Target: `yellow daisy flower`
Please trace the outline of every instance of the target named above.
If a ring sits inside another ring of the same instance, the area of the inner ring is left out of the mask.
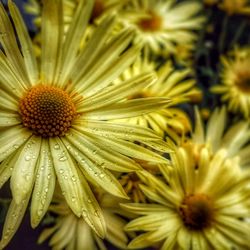
[[[127,80],[141,73],[155,70],[158,78],[156,82],[143,89],[135,95],[128,97],[132,100],[135,98],[144,98],[161,97],[170,98],[171,102],[167,108],[155,111],[149,114],[145,114],[141,116],[123,119],[123,122],[134,124],[138,124],[145,127],[150,127],[160,135],[162,136],[166,130],[170,134],[177,132],[179,135],[190,131],[191,127],[189,119],[185,113],[180,109],[176,108],[175,105],[200,98],[201,94],[197,87],[195,87],[196,82],[193,77],[192,70],[188,68],[181,70],[175,69],[171,61],[168,61],[159,68],[156,62],[150,60],[148,56],[144,56],[137,59],[135,63],[123,73],[121,77],[118,78],[117,82],[119,83],[122,81]]]
[[[221,59],[222,68],[221,71],[221,84],[212,87],[211,90],[214,93],[222,95],[221,100],[228,103],[229,110],[235,113],[239,113],[239,112],[243,114],[245,118],[250,118],[250,48],[248,47],[246,48],[237,48],[232,51],[226,56],[222,56]]]
[[[190,143],[198,158],[199,158],[199,151],[204,147],[208,147],[212,156],[219,150],[223,148],[227,153],[227,157],[233,157],[237,156],[239,158],[240,162],[239,161],[240,166],[245,168],[250,167],[250,144],[249,146],[250,138],[250,132],[249,123],[246,121],[239,121],[233,124],[231,123],[228,127],[227,120],[227,112],[225,107],[221,108],[216,108],[212,113],[205,128],[201,115],[197,108],[195,110],[195,127],[191,137],[190,141],[184,143],[184,145]]]
[[[0,80],[1,84],[0,107],[0,147],[0,187],[10,178],[10,184],[13,197],[6,219],[0,248],[4,247],[14,234],[20,223],[31,197],[31,223],[33,227],[37,226],[44,215],[51,201],[57,179],[67,203],[76,216],[83,216],[86,221],[102,238],[105,234],[105,223],[99,207],[88,185],[87,181],[94,183],[114,195],[125,198],[126,194],[119,183],[109,170],[128,172],[140,169],[139,165],[132,159],[141,159],[156,162],[166,162],[165,158],[149,149],[152,148],[156,151],[166,151],[168,147],[154,132],[148,129],[131,125],[114,123],[112,120],[140,115],[153,111],[157,108],[163,108],[170,101],[165,98],[156,98],[127,100],[127,96],[133,95],[155,80],[155,76],[151,73],[142,75],[120,84],[110,84],[135,60],[139,49],[135,47],[127,48],[133,37],[133,33],[129,30],[125,30],[107,42],[107,37],[115,21],[111,15],[101,23],[82,51],[78,45],[87,25],[91,12],[93,1],[80,1],[74,17],[66,35],[63,31],[62,18],[62,2],[58,0],[45,0],[44,5],[42,23],[42,45],[41,64],[37,63],[32,47],[32,43],[20,14],[13,2],[9,0],[9,8],[14,27],[2,4],[0,4],[0,23],[1,45],[3,49],[0,53]],[[18,35],[19,49],[15,33]],[[140,145],[146,145],[150,148],[146,148]],[[89,204],[88,199],[94,201]]]
[[[173,168],[161,168],[162,173],[165,178],[165,183],[147,173],[147,184],[141,185],[141,189],[152,202],[152,204],[133,203],[129,204],[122,204],[123,208],[140,216],[126,224],[125,230],[130,231],[140,231],[139,235],[128,244],[129,249],[137,249],[147,247],[161,242],[161,249],[200,249],[204,250],[217,249],[249,249],[250,224],[246,219],[249,215],[250,210],[247,204],[250,193],[246,189],[249,184],[250,176],[244,175],[237,163],[237,159],[227,159],[225,150],[219,150],[211,160],[207,147],[202,150],[200,159],[197,164],[193,159],[192,151],[180,147],[172,156]]]
[[[201,29],[205,18],[199,15],[202,9],[202,5],[197,1],[185,1],[177,4],[175,0],[162,1],[164,0],[130,0],[123,10],[121,10],[119,14],[122,25],[131,27],[138,32],[134,43],[138,42],[149,48],[156,53],[158,53],[164,50],[171,52],[175,51],[175,45],[183,44],[184,45],[192,43],[196,40],[197,36],[194,31]]]
[[[49,245],[52,249],[63,250],[61,249],[83,250],[83,249],[96,250],[98,249],[107,250],[107,248],[102,240],[91,228],[83,219],[76,216],[70,209],[63,198],[59,196],[55,198],[54,204],[49,206],[49,210],[57,216],[56,220],[54,225],[48,228],[44,229],[39,237],[38,242],[40,244],[49,238]],[[105,197],[106,195],[101,190],[95,189],[95,195],[102,209],[103,215],[106,222],[107,228],[107,233],[104,239],[110,243],[120,249],[125,249],[128,241],[128,238],[126,234],[123,229],[126,223],[124,219],[119,216],[107,206],[107,199],[111,200],[114,198],[111,196]],[[106,201],[102,202],[103,198]]]
[[[246,15],[250,15],[250,1],[248,0],[223,0],[222,2],[218,4],[219,8],[226,12],[228,15],[241,14]]]

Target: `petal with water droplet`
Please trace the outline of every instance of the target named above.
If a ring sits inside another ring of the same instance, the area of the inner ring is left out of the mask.
[[[32,136],[26,143],[20,151],[20,153],[15,163],[15,164],[11,178],[11,180],[10,184],[12,193],[16,203],[18,204],[23,200],[26,195],[32,188],[34,182],[35,176],[35,170],[39,154],[40,153],[41,139],[40,137]]]
[[[33,228],[38,225],[45,214],[48,208],[52,198],[54,192],[55,184],[55,174],[52,159],[48,142],[45,138],[44,140],[43,138],[41,146],[41,151],[37,169],[36,174],[37,172],[34,189],[32,197],[31,208],[31,224]],[[50,176],[50,178],[47,177]]]
[[[92,182],[95,183],[100,186],[105,190],[110,193],[116,196],[123,198],[128,198],[126,194],[118,180],[109,171],[102,168],[102,166],[98,166],[92,159],[90,159],[80,151],[73,146],[72,146],[70,151],[74,157],[81,167],[80,169],[86,178]],[[77,154],[74,153],[77,152]]]
[[[63,143],[60,138],[49,138],[50,151],[52,155],[53,163],[57,178],[62,191],[69,206],[76,215],[80,217],[81,213],[83,204],[83,197],[82,199],[83,194],[82,187],[80,183],[78,173],[76,169],[76,164],[72,159]],[[54,147],[55,143],[59,145],[59,149]],[[71,180],[73,179],[68,177],[73,176],[75,177],[75,181]],[[75,197],[75,202],[72,202],[72,197]],[[63,156],[66,160],[60,160]]]
[[[22,220],[28,205],[29,200],[30,196],[32,190],[30,190],[19,204],[17,204],[13,198],[12,202],[10,204],[6,217],[2,233],[2,238],[0,244],[0,249],[4,249],[4,248],[10,241],[16,232]]]
[[[21,126],[17,125],[8,129],[3,132],[2,130],[1,132],[0,145],[1,145],[0,150],[0,162],[2,161],[11,154],[15,151],[31,136],[31,132]]]

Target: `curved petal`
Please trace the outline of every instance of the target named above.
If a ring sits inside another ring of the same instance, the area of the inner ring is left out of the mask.
[[[34,229],[40,222],[43,217],[47,211],[53,195],[54,193],[56,176],[53,167],[51,154],[49,146],[47,139],[43,139],[41,145],[41,151],[39,159],[37,166],[35,184],[32,197],[31,206],[31,224]]]
[[[21,150],[20,148],[20,152],[18,157],[15,163],[13,171],[11,177],[10,185],[12,193],[14,199],[17,204],[20,204],[24,198],[32,189],[35,178],[35,172],[39,154],[40,153],[41,139],[40,137],[32,136],[25,144]]]
[[[87,155],[90,160],[94,156],[96,164],[101,165],[105,168],[116,171],[123,172],[127,172],[139,170],[141,169],[140,165],[138,164],[130,158],[123,155],[109,148],[105,145],[98,141],[98,137],[85,132],[86,133],[81,133],[72,130],[72,134],[70,136],[66,136],[67,140],[71,141],[71,144],[77,145],[83,154]]]
[[[30,38],[25,24],[18,9],[14,3],[13,5],[13,2],[9,0],[8,4],[11,15],[17,32],[18,38],[21,44],[22,53],[24,58],[24,61],[26,66],[26,70],[28,73],[31,84],[37,83],[38,77],[38,68],[36,59],[34,54],[32,42]]]
[[[139,116],[157,110],[162,109],[167,106],[170,102],[170,100],[166,98],[158,97],[152,97],[148,98],[134,99],[120,103],[118,103],[108,106],[104,107],[85,113],[84,116],[87,119],[106,120],[119,119]]]
[[[15,151],[22,145],[24,144],[26,140],[30,137],[32,133],[22,126],[16,125],[18,126],[11,127],[4,131],[1,131],[0,144],[1,145],[0,150],[0,162],[2,161],[11,154]]]
[[[89,180],[93,183],[98,185],[108,192],[116,196],[123,198],[127,198],[127,196],[121,185],[117,179],[107,170],[104,169],[102,164],[98,164],[95,160],[95,156],[87,155],[83,154],[81,149],[83,149],[83,144],[79,143],[79,139],[76,143],[74,140],[69,140],[69,143],[67,143],[67,140],[63,139],[63,140],[67,146],[68,144],[68,149],[78,163],[82,172],[86,177]],[[93,152],[90,148],[90,152],[92,153]]]

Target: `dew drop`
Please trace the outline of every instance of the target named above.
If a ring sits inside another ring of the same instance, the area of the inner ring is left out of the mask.
[[[43,214],[43,210],[41,209],[40,208],[37,212],[37,214],[39,217]]]
[[[85,219],[87,216],[87,211],[86,210],[82,210],[82,215]]]
[[[76,197],[72,197],[71,200],[72,202],[76,202]]]
[[[73,182],[76,182],[77,178],[73,175],[71,178]]]
[[[60,159],[58,160],[63,162],[67,160],[67,157],[66,156],[62,156],[59,158]]]
[[[60,145],[57,143],[54,145],[54,149],[59,150],[60,149]]]
[[[28,154],[26,157],[25,155],[25,160],[28,161],[32,160],[31,159],[31,158]]]
[[[105,176],[106,175],[102,173],[98,176],[100,176],[100,178],[104,178]]]

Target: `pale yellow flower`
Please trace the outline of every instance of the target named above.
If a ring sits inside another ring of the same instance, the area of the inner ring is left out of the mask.
[[[176,45],[184,45],[191,44],[198,38],[194,31],[200,30],[204,21],[204,17],[200,15],[202,8],[202,4],[197,1],[185,1],[177,4],[175,0],[162,1],[164,0],[130,0],[128,3],[119,13],[121,24],[126,27],[128,26],[133,28],[137,33],[134,43],[142,43],[143,45],[156,53],[160,53],[165,50],[174,53]]]
[[[246,15],[250,15],[250,1],[248,0],[222,0],[222,2],[218,4],[219,8],[226,12],[228,15],[241,14]]]
[[[221,64],[222,68],[220,73],[221,77],[221,84],[213,86],[211,89],[212,92],[221,95],[221,101],[228,103],[228,109],[236,114],[241,113],[247,120],[250,116],[250,48],[248,47],[246,48],[237,48],[232,51],[227,55],[221,57]]]
[[[175,105],[196,99],[201,96],[201,91],[196,86],[196,82],[193,76],[192,70],[189,68],[179,70],[175,68],[170,60],[159,67],[157,63],[150,60],[149,56],[144,56],[138,58],[133,65],[125,71],[117,80],[118,84],[122,81],[127,80],[141,73],[155,70],[158,80],[154,83],[136,93],[136,94],[129,97],[132,101],[135,98],[147,98],[162,97],[169,98],[171,101],[165,109],[157,110],[148,114],[136,117],[120,120],[123,122],[140,125],[146,127],[150,127],[160,135],[162,135],[166,132],[174,136],[174,134],[184,134],[192,129],[190,123],[188,116],[180,109]]]
[[[127,211],[135,213],[138,217],[127,224],[125,229],[130,232],[138,231],[138,236],[131,241],[128,245],[129,249],[138,249],[154,245],[157,243],[161,244],[159,248],[163,250],[172,249],[210,250],[215,249],[249,249],[250,225],[248,219],[250,210],[248,206],[249,192],[249,188],[250,176],[243,173],[237,163],[237,159],[227,159],[225,150],[219,150],[211,159],[207,148],[203,148],[201,152],[199,161],[195,162],[191,151],[184,148],[179,148],[171,157],[173,163],[173,167],[161,167],[162,174],[166,181],[162,181],[149,174],[145,176],[147,180],[144,185],[140,186],[145,195],[151,200],[152,204],[132,203],[121,204]]]
[[[234,123],[230,122],[227,112],[226,108],[224,107],[222,108],[216,108],[212,113],[205,126],[202,120],[201,115],[197,108],[195,110],[195,121],[194,130],[189,141],[184,143],[183,145],[190,143],[194,151],[195,151],[198,159],[200,150],[204,147],[208,147],[212,156],[220,149],[224,149],[227,154],[229,158],[235,157],[239,158],[239,163],[241,167],[246,168],[250,167],[250,144],[250,131],[249,122],[243,120]]]
[[[42,50],[40,64],[35,58],[32,43],[20,14],[13,2],[9,1],[10,18],[0,3],[0,29],[2,50],[0,52],[0,130],[0,160],[1,164],[0,187],[10,178],[10,185],[13,197],[5,221],[0,248],[5,247],[19,226],[29,202],[31,199],[31,227],[36,227],[43,217],[51,201],[57,178],[67,204],[76,216],[83,218],[103,238],[105,234],[105,222],[98,204],[88,184],[91,182],[116,196],[126,198],[126,194],[118,181],[110,171],[127,172],[138,170],[140,166],[132,159],[141,159],[156,162],[167,161],[159,154],[152,151],[165,151],[169,147],[151,130],[127,124],[116,124],[114,120],[141,115],[165,107],[169,100],[162,98],[127,100],[127,98],[154,81],[156,77],[151,73],[141,75],[120,84],[111,84],[137,57],[139,48],[135,47],[127,48],[133,38],[132,32],[126,29],[107,42],[107,37],[115,21],[114,16],[109,16],[98,27],[83,49],[79,51],[79,43],[87,27],[94,1],[80,1],[76,10],[74,18],[65,34],[64,30],[61,0],[45,0],[42,17]],[[147,149],[141,145],[148,145]]]
[[[52,249],[63,250],[61,249],[76,250],[96,250],[100,249],[105,250],[109,249],[105,245],[104,241],[100,238],[84,220],[84,219],[78,217],[72,212],[63,198],[57,195],[57,197],[53,200],[53,204],[49,206],[49,211],[56,215],[55,223],[51,226],[44,229],[39,237],[38,242],[39,244],[49,239],[49,245]],[[107,227],[107,233],[105,237],[105,240],[120,249],[125,249],[128,241],[128,238],[126,234],[123,229],[126,223],[124,219],[123,219],[113,211],[113,206],[109,207],[110,202],[112,206],[112,201],[113,197],[104,193],[96,188],[94,188],[95,196],[100,204]]]

